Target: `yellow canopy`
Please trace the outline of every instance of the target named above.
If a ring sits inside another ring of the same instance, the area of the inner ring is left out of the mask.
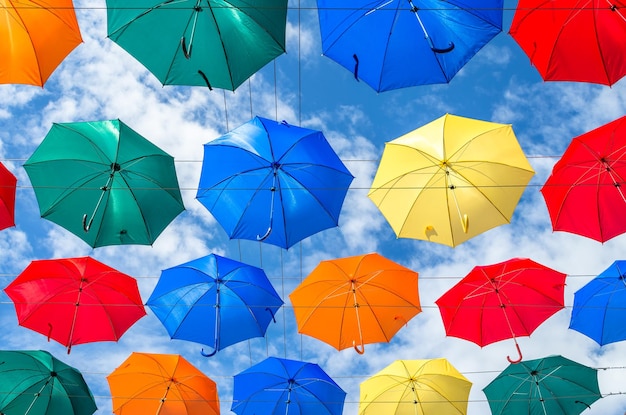
[[[447,114],[442,117],[386,144],[376,175],[368,195],[385,217],[398,237],[426,240],[451,246],[455,246],[494,227],[510,222],[513,212],[534,172],[523,152],[510,125],[477,120]]]

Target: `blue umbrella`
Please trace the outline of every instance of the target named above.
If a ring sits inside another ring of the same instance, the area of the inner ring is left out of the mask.
[[[578,331],[594,340],[600,345],[626,340],[626,326],[624,322],[626,318],[626,260],[616,261],[608,268],[581,288],[575,292],[571,319],[569,328]]]
[[[163,324],[172,338],[186,340],[211,346],[214,351],[204,356],[211,356],[223,348],[247,339],[264,336],[268,326],[283,303],[262,269],[213,254],[161,271],[163,272],[147,304]]]
[[[270,357],[236,375],[234,380],[233,403],[230,410],[239,415],[253,415],[257,414],[272,415],[341,415],[346,394],[317,364]]]
[[[486,44],[502,30],[502,0],[317,0],[323,53],[353,73],[356,79],[360,79],[379,92],[418,85],[448,83],[459,70]]]
[[[339,214],[346,194],[353,177],[335,153],[321,132],[270,120],[259,117],[255,118],[223,136],[205,144],[203,163],[197,198],[213,215],[232,239],[260,240],[286,249],[305,238],[326,229],[337,226]]]

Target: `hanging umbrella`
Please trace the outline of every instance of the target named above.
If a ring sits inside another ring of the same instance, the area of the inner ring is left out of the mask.
[[[541,190],[549,212],[553,230],[574,233],[601,242],[605,242],[621,234],[626,232],[626,199],[622,185],[626,184],[626,115],[600,127],[574,138],[561,157],[554,166],[551,174]]]
[[[151,245],[168,224],[184,209],[172,157],[138,134],[119,120],[54,124],[40,145],[26,162],[24,167],[33,185],[42,217],[62,226],[82,239],[92,247],[126,244],[136,244]]]
[[[133,352],[120,366],[107,376],[112,398],[113,413],[117,415],[219,415],[219,401],[216,383],[199,370],[180,355],[170,354],[156,354]]]
[[[466,414],[469,395],[472,383],[459,372],[444,358],[421,360],[397,360],[360,384],[360,390],[359,415],[428,415],[432,414],[443,415],[453,415]]]
[[[624,324],[626,317],[626,261],[622,260],[615,262],[608,268],[574,293],[574,301],[569,328],[584,334],[594,340],[601,346],[611,343],[626,340],[626,328]]]
[[[102,341],[116,341],[138,320],[146,314],[142,302],[135,279],[112,268],[90,257],[58,259],[32,261],[21,274],[4,289],[14,303],[19,324],[53,339],[68,348],[68,354],[73,345]]]
[[[378,92],[418,85],[448,83],[459,70],[486,44],[502,30],[502,0],[450,0],[443,2],[439,0],[317,0],[323,54],[352,72],[357,80],[362,80]]]
[[[140,62],[165,85],[205,86],[234,90],[243,82],[273,59],[285,52],[285,40],[287,0],[256,0],[252,2],[241,0],[145,0],[137,7],[127,7],[127,0],[107,0],[107,23],[108,37],[119,45]]]
[[[518,143],[510,125],[481,121],[447,114],[442,117],[386,144],[376,175],[368,195],[388,221],[398,237],[419,239],[454,246],[497,226],[509,223],[515,208],[534,172]]]
[[[558,311],[564,308],[564,289],[566,275],[526,258],[515,258],[497,264],[474,267],[471,272],[440,297],[436,302],[439,308],[447,335],[468,340],[482,347],[501,340],[513,338],[519,355],[517,360],[507,359],[512,363],[522,361],[521,353],[516,337],[528,336],[544,321]]]
[[[238,415],[341,415],[346,394],[317,364],[270,357],[234,376],[233,403],[230,410]]]
[[[290,295],[298,326],[299,332],[319,339],[340,350],[353,346],[357,352],[363,353],[365,343],[388,342],[412,318],[421,311],[418,289],[418,273],[413,271],[375,253],[365,255],[322,261]]]
[[[263,337],[269,324],[283,303],[262,269],[213,254],[164,270],[147,304],[163,324],[172,338],[186,340],[208,345],[214,349],[208,356],[214,355],[218,351],[228,346],[253,337]]]
[[[76,415],[92,415],[97,409],[93,396],[79,371],[55,358],[48,351],[8,351],[0,351],[0,408],[0,413],[7,415],[55,415],[59,414]]]
[[[43,87],[48,78],[69,53],[80,44],[82,40],[73,5],[72,0],[20,0],[19,2],[2,0],[0,10],[0,75],[0,83],[7,84],[29,84]]]
[[[491,382],[483,390],[488,399],[492,415],[522,414],[535,415],[577,415],[589,408],[592,403],[601,398],[598,383],[596,370],[560,356],[550,356],[544,358],[526,361],[510,365]]]
[[[519,0],[509,33],[530,59],[531,64],[536,67],[544,81],[573,81],[612,85],[621,79],[626,73],[626,45],[623,40],[626,36],[626,5],[625,1],[589,0]]]
[[[286,248],[320,231],[337,226],[339,214],[346,194],[353,177],[335,153],[321,132],[277,122],[259,117],[255,118],[223,136],[204,145],[204,157],[197,198],[213,215],[231,238],[257,240]]]
[[[1,162],[0,164],[0,230],[15,226],[15,203],[17,179]]]

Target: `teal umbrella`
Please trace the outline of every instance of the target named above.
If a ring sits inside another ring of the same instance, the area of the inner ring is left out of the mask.
[[[276,57],[285,52],[285,39],[287,0],[134,0],[130,8],[127,0],[107,0],[107,36],[137,59],[165,85],[205,86],[234,90],[252,75]]]
[[[111,245],[134,244],[151,245],[165,228],[184,208],[172,157],[118,120],[54,124],[42,142],[24,165],[33,186],[40,210],[41,216],[65,228],[82,239],[92,247]]]
[[[58,360],[46,351],[0,351],[0,413],[7,415],[89,415],[94,413],[97,408],[92,394],[79,371]]]

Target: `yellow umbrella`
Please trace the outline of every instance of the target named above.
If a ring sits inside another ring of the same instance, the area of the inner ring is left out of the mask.
[[[472,384],[444,358],[420,360],[398,360],[360,384],[360,392],[359,415],[460,415],[466,414],[470,389]]]
[[[523,152],[510,125],[472,119],[446,114],[440,118],[386,144],[374,181],[368,195],[381,211],[398,237],[421,239],[451,246],[455,246],[494,227],[510,222],[513,212],[534,172]]]

